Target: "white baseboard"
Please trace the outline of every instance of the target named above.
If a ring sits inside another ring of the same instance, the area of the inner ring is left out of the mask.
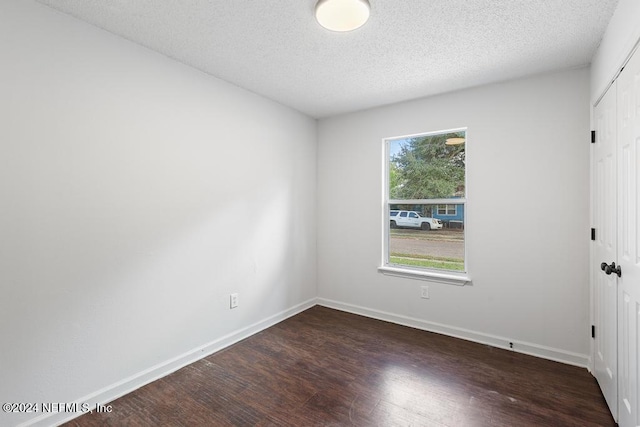
[[[503,337],[460,328],[414,318],[341,302],[322,298],[317,298],[317,304],[322,306],[389,322],[419,329],[492,346],[542,358],[589,369],[589,355],[576,353]],[[513,343],[513,348],[510,348],[509,343]]]
[[[143,386],[168,375],[186,366],[223,349],[303,311],[316,305],[316,298],[313,298],[246,327],[240,329],[197,348],[145,370],[76,400],[79,406],[83,403],[90,403],[91,407],[95,407],[95,404],[105,405],[114,400]],[[23,423],[17,427],[60,425],[82,415],[82,412],[56,412],[41,415]]]

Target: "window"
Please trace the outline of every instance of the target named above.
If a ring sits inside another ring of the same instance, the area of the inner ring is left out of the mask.
[[[407,273],[400,275],[427,277],[442,277],[463,283],[469,280],[466,276],[465,231],[466,185],[466,128],[404,137],[385,139],[385,175],[384,226],[385,234],[382,272]]]
[[[457,205],[438,205],[438,209],[437,214],[440,215],[447,216],[451,215],[455,216],[457,213]]]

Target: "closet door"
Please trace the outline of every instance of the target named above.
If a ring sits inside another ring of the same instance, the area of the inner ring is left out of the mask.
[[[606,401],[613,415],[617,418],[618,403],[617,398],[618,385],[617,368],[618,357],[617,350],[617,275],[606,274],[602,267],[604,262],[608,264],[616,260],[617,243],[616,238],[616,86],[615,82],[594,109],[596,140],[593,148],[592,165],[593,180],[592,184],[593,216],[593,224],[596,230],[596,237],[592,270],[595,332],[594,357],[594,374],[601,388]]]
[[[639,358],[640,332],[640,218],[638,212],[640,200],[638,196],[640,175],[637,170],[640,163],[640,51],[637,51],[627,64],[617,80],[618,116],[617,154],[618,184],[617,188],[618,264],[612,276],[620,274],[618,281],[618,401],[619,426],[623,427],[640,425],[638,410],[640,404],[639,400],[640,362]]]

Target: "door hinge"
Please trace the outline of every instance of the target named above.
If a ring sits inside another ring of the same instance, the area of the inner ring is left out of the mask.
[[[594,241],[596,240],[596,232],[595,228],[591,228],[591,240]]]
[[[595,325],[591,325],[591,334],[592,338],[596,339],[595,338]]]
[[[591,143],[595,143],[596,141],[596,132],[597,131],[593,130],[591,132]]]

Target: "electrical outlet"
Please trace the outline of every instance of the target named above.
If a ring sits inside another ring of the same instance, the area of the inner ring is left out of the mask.
[[[237,307],[239,303],[239,298],[238,293],[234,293],[230,295],[230,308],[232,309]]]
[[[422,286],[421,289],[421,298],[425,299],[429,299],[429,290],[428,286]]]

